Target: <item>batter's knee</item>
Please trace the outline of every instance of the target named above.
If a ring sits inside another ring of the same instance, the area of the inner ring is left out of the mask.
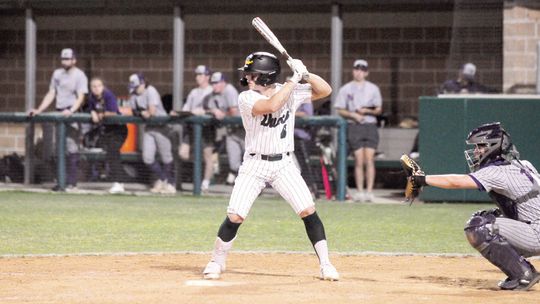
[[[316,210],[314,206],[312,206],[302,210],[299,214],[299,216],[302,218],[304,218],[315,213]]]
[[[240,216],[236,214],[230,214],[232,213],[227,214],[227,215],[229,219],[232,223],[239,223],[237,224],[243,223],[244,220],[245,219]]]

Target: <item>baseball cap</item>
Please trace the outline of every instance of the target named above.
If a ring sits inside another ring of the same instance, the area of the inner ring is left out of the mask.
[[[76,55],[73,49],[69,48],[63,48],[61,52],[61,59],[71,59],[76,58]]]
[[[462,66],[462,73],[465,75],[472,77],[474,77],[476,72],[476,66],[472,63],[467,63]]]
[[[366,60],[362,59],[356,59],[353,64],[353,68],[358,69],[364,70],[368,70],[368,62]]]
[[[210,83],[218,83],[226,80],[224,74],[220,72],[214,72],[211,77],[210,79]]]
[[[129,79],[129,83],[128,87],[129,91],[130,94],[134,93],[135,89],[140,85],[145,83],[144,77],[141,73],[138,73],[130,75]]]
[[[200,74],[209,75],[211,74],[209,68],[207,66],[203,65],[198,65],[195,70],[195,74]]]

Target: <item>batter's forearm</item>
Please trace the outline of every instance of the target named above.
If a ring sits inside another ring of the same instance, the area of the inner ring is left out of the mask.
[[[312,99],[313,101],[324,98],[328,96],[332,93],[332,89],[331,87],[324,79],[317,75],[312,73],[309,73],[309,79],[306,81],[311,85],[312,89]]]

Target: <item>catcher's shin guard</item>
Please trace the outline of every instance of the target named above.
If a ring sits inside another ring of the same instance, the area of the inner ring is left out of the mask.
[[[510,279],[521,280],[530,280],[536,273],[529,263],[501,236],[496,233],[496,229],[487,227],[486,225],[494,225],[496,218],[493,216],[473,216],[467,223],[465,229],[465,233],[470,244],[482,254],[485,258],[504,272]]]

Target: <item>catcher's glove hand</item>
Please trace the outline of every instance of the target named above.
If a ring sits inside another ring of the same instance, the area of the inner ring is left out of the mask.
[[[425,181],[425,174],[417,163],[407,155],[403,155],[400,159],[401,164],[404,171],[407,176],[407,183],[405,193],[406,202],[409,202],[409,206],[413,202],[416,197],[421,193],[423,185],[427,185]]]

